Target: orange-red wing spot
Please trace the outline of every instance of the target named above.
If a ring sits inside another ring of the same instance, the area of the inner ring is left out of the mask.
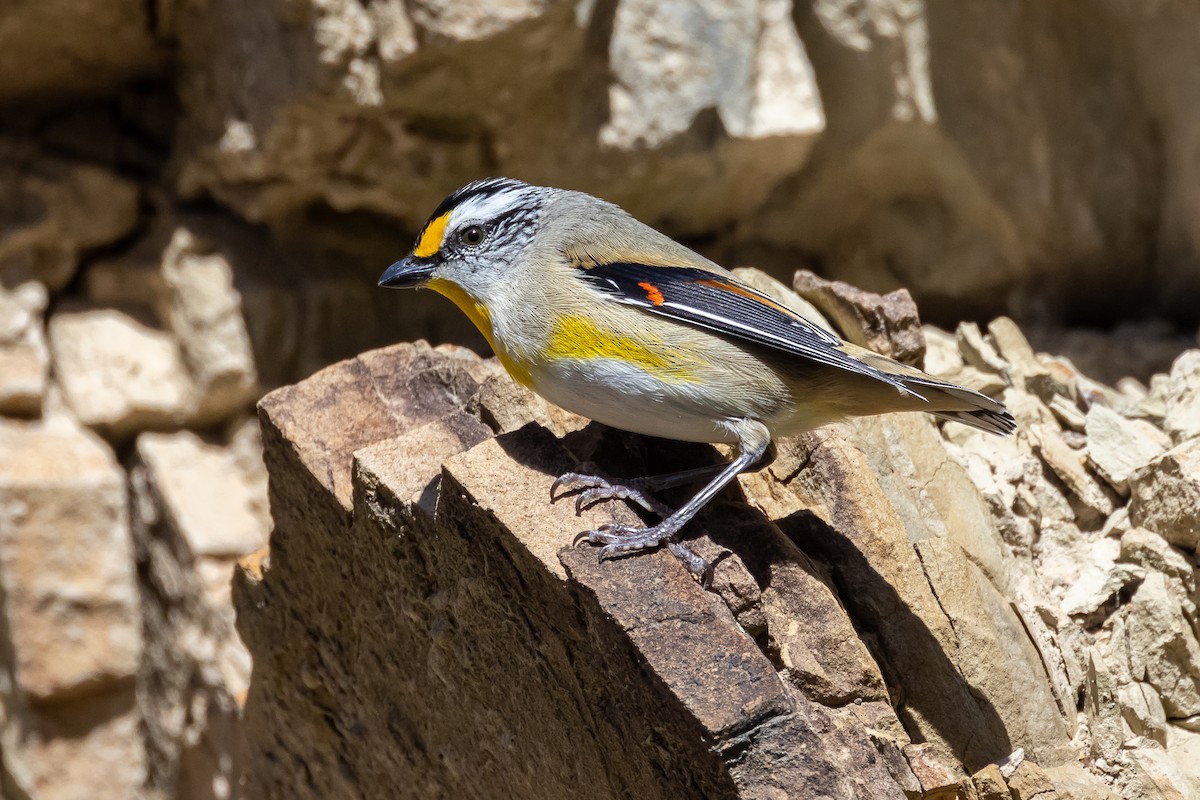
[[[654,285],[648,282],[639,282],[639,286],[646,292],[648,298],[654,306],[662,306],[664,302],[664,298],[660,290]]]

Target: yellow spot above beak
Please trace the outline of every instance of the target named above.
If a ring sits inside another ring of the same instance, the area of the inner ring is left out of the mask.
[[[440,248],[451,212],[446,212],[428,222],[421,233],[417,244],[413,251],[413,256],[425,258],[436,254]]]

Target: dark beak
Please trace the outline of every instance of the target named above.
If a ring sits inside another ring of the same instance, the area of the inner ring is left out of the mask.
[[[387,268],[381,276],[378,282],[378,286],[390,288],[408,288],[417,286],[429,279],[432,275],[435,265],[432,260],[414,258],[410,255]]]

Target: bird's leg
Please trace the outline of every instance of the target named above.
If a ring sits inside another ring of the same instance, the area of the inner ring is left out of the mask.
[[[770,432],[760,423],[749,420],[741,420],[731,424],[739,437],[739,452],[736,458],[722,469],[715,477],[680,508],[653,527],[642,527],[613,523],[602,525],[598,529],[582,532],[576,540],[585,539],[591,543],[602,545],[599,555],[600,559],[621,555],[667,543],[675,546],[670,547],[694,573],[707,571],[707,564],[684,547],[672,541],[681,528],[694,517],[696,513],[740,473],[754,464],[762,457],[770,442]],[[679,547],[685,552],[676,552]]]
[[[579,492],[576,498],[576,513],[598,502],[611,499],[631,500],[646,510],[663,518],[670,516],[671,512],[667,506],[648,493],[709,479],[724,468],[723,464],[712,465],[661,475],[612,481],[594,473],[595,465],[589,462],[580,465],[581,471],[568,472],[558,477],[551,486],[551,501],[556,500],[555,494],[561,489],[565,490],[560,496],[574,492]]]

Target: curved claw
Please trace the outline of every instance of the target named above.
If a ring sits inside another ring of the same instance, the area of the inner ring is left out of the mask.
[[[556,493],[560,488],[567,487],[564,495],[577,490],[604,487],[609,485],[607,480],[592,472],[595,465],[588,462],[579,465],[579,471],[572,471],[564,473],[555,479],[550,488],[551,503],[556,500]]]

